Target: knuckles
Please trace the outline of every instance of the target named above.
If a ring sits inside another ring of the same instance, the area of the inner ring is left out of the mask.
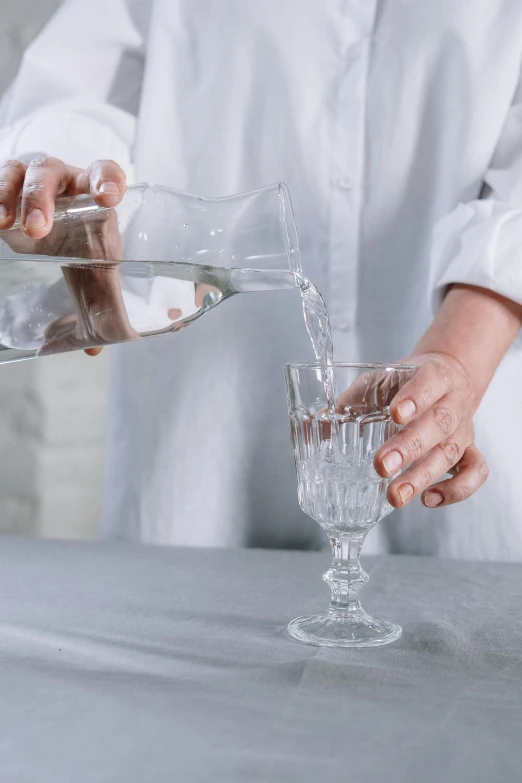
[[[443,453],[449,467],[455,466],[459,461],[463,453],[463,449],[458,441],[453,439],[449,439],[439,444],[439,447]]]
[[[47,188],[45,184],[40,181],[33,181],[25,183],[23,191],[24,197],[29,200],[38,200],[42,195],[46,193]]]
[[[7,172],[18,174],[25,174],[26,169],[26,165],[19,160],[15,159],[10,159],[3,161],[0,165],[0,170]]]
[[[86,170],[87,174],[94,175],[102,175],[106,176],[109,175],[118,178],[124,178],[124,173],[120,166],[113,160],[104,159],[100,159],[91,163]]]
[[[15,195],[19,188],[17,188],[16,184],[13,180],[5,179],[0,177],[0,191],[4,198]]]
[[[430,486],[436,479],[437,477],[435,470],[431,467],[426,466],[422,468],[419,472],[417,480],[414,482],[417,490],[418,491]]]
[[[483,457],[479,462],[476,469],[482,484],[486,481],[489,475],[489,467],[485,459]]]
[[[418,459],[423,454],[425,447],[424,441],[420,435],[416,433],[411,433],[404,440],[399,450],[407,460],[410,458],[414,460]]]
[[[458,423],[458,419],[456,411],[448,405],[436,405],[433,410],[433,415],[437,428],[442,436],[447,436],[454,432]]]
[[[469,497],[473,494],[474,490],[467,482],[458,482],[453,488],[453,500],[457,502],[461,502]]]
[[[30,163],[30,169],[39,169],[60,168],[64,166],[63,161],[54,157],[48,156],[43,157],[34,159]]]

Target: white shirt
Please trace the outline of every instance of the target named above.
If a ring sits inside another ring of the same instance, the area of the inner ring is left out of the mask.
[[[150,0],[68,0],[26,53],[22,68],[0,111],[0,159],[45,151],[80,167],[99,157],[117,159],[135,180],[168,185],[197,194],[227,195],[286,180],[293,198],[305,272],[323,290],[331,315],[338,360],[391,361],[408,354],[430,321],[430,302],[438,302],[445,285],[459,281],[488,287],[522,303],[522,6],[519,0],[283,0]],[[183,333],[115,349],[103,524],[105,534],[184,544],[315,545],[321,534],[298,509],[285,405],[282,362],[311,358],[297,296],[283,292],[236,298]],[[522,442],[520,399],[521,361],[516,346],[505,359],[477,415],[477,440],[492,468],[487,486],[464,505],[430,512],[416,503],[372,532],[372,548],[471,557],[522,559],[522,484],[518,476],[518,443]]]

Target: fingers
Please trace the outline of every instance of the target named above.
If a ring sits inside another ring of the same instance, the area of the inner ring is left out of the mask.
[[[451,366],[445,361],[439,361],[435,358],[420,367],[412,378],[396,394],[391,404],[390,408],[393,419],[400,424],[406,424],[426,412],[446,394],[452,388],[454,381]]]
[[[197,284],[195,287],[195,305],[200,308],[203,304],[205,298],[208,294],[217,293],[219,294],[219,290],[214,286],[207,284]]]
[[[27,236],[36,239],[42,238],[48,234],[51,229],[54,217],[56,197],[66,192],[68,181],[71,175],[71,169],[58,159],[46,157],[32,161],[27,168],[23,185],[21,219],[22,229]]]
[[[98,356],[102,351],[103,349],[100,347],[93,347],[95,348],[91,348],[85,349],[84,353],[89,356],[92,357]]]
[[[379,372],[367,372],[360,375],[352,382],[350,386],[339,395],[336,401],[336,407],[339,412],[344,412],[346,408],[355,408],[373,404],[375,405],[375,395],[372,391],[378,386],[381,381],[383,374]]]
[[[438,444],[445,442],[452,443],[452,437],[459,426],[462,416],[463,408],[462,401],[453,393],[442,398],[426,412],[417,419],[412,422],[400,432],[390,438],[382,448],[378,450],[374,462],[377,473],[384,478],[393,476],[404,467],[418,460],[433,449]]]
[[[339,395],[336,405],[338,412],[345,413],[348,409],[356,415],[362,415],[389,406],[394,399],[405,376],[391,370],[375,370],[360,374],[349,387]]]
[[[453,477],[437,484],[422,494],[422,502],[429,508],[446,506],[463,501],[476,492],[486,480],[489,472],[487,464],[483,456],[474,445],[470,445],[465,451],[463,456],[458,464],[456,473]]]
[[[115,207],[121,200],[126,190],[126,177],[124,172],[116,162],[109,160],[97,160],[86,169],[78,172],[72,181],[69,195],[75,195],[89,192],[98,205],[105,207]]]
[[[77,266],[63,267],[62,271],[73,300],[77,317],[76,330],[76,339],[89,347],[99,344],[120,342],[139,338],[139,334],[131,325],[124,302],[118,265],[111,264],[92,268],[82,268]]]
[[[3,162],[0,166],[0,230],[4,231],[10,228],[16,219],[17,207],[20,194],[23,185],[27,166],[20,161],[16,160],[10,160]]]
[[[465,453],[466,449],[473,440],[473,428],[469,426],[459,428],[451,437],[439,443],[424,457],[419,460],[392,481],[388,489],[387,498],[393,507],[400,508],[405,505],[432,485],[457,465]]]
[[[84,170],[67,165],[62,161],[48,156],[32,161],[28,166],[19,161],[13,160],[0,164],[0,230],[7,230],[12,226],[16,218],[17,208],[21,195],[22,199],[21,218],[21,226],[24,234],[33,239],[40,239],[48,235],[52,227],[54,215],[56,198],[60,196],[74,196],[89,193],[98,205],[109,208],[115,206],[122,200],[126,187],[125,173],[115,161],[97,160]]]

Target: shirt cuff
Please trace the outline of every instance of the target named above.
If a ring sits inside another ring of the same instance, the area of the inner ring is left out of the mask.
[[[500,202],[492,200],[483,200],[459,205],[455,211],[438,223],[434,232],[430,276],[431,303],[434,313],[438,310],[450,285],[458,283],[476,286],[491,290],[522,305],[522,211]]]

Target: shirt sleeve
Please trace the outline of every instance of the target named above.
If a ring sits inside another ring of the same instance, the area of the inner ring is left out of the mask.
[[[136,0],[67,0],[25,52],[19,72],[0,104],[0,159],[15,158],[29,159],[42,153],[60,158],[69,164],[84,167],[97,158],[115,159],[124,169],[129,180],[133,179],[132,152],[144,62],[144,32],[137,23]]]
[[[521,78],[500,139],[485,179],[482,198],[459,206],[436,225],[433,237],[431,264],[431,288],[433,309],[437,311],[450,284],[460,283],[487,288],[522,305],[522,82]]]

